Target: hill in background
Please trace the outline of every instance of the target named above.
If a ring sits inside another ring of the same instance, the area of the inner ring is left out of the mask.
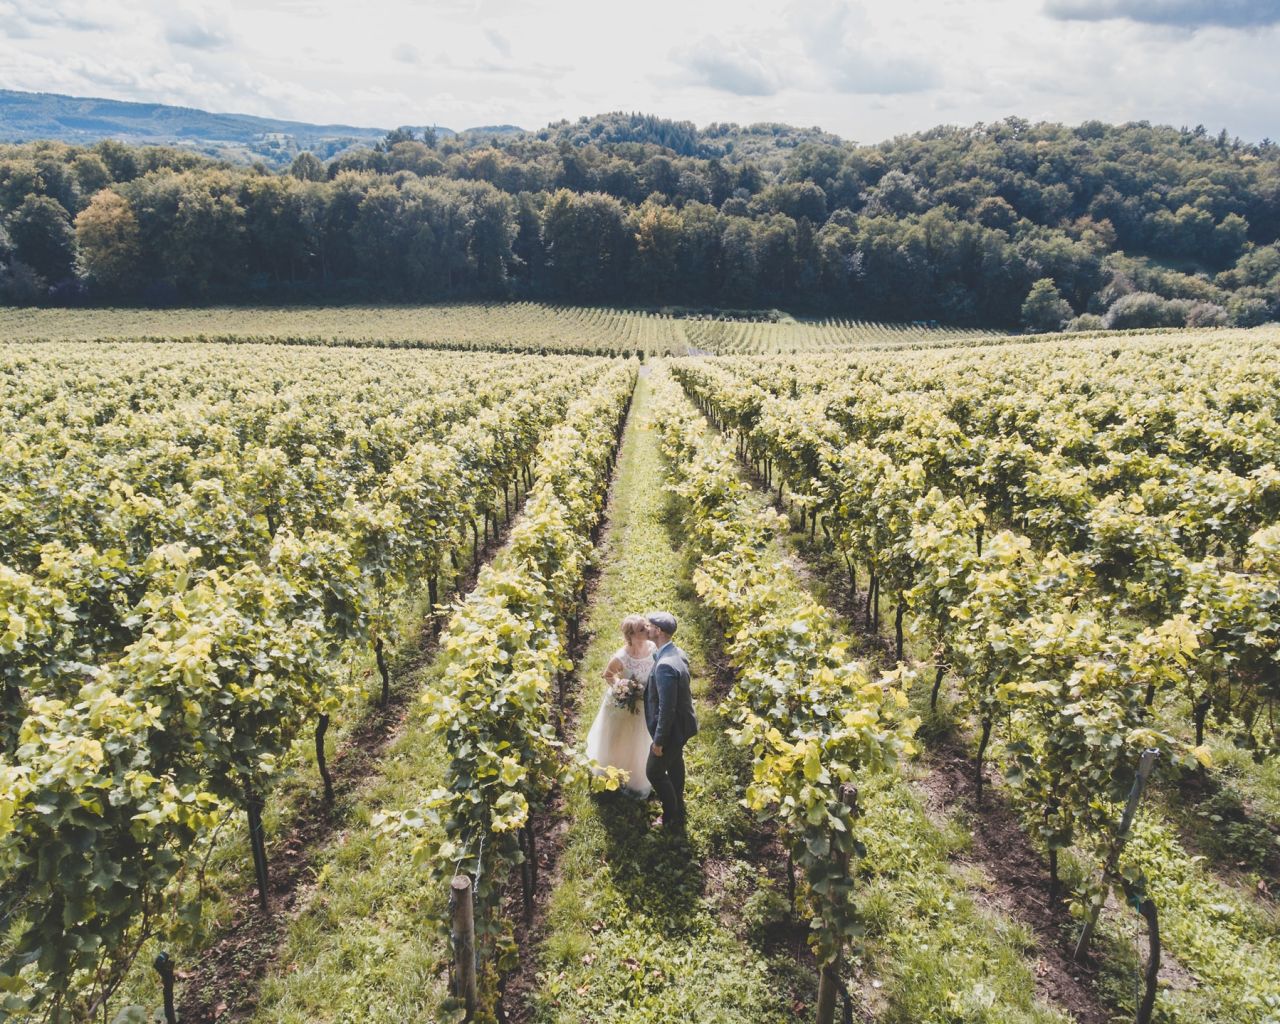
[[[300,152],[308,151],[325,161],[354,148],[377,145],[388,135],[388,128],[334,124],[326,125],[232,113],[216,113],[188,107],[0,89],[0,143],[50,140],[85,146],[107,138],[135,145],[178,146],[216,159],[247,165],[259,160],[274,168],[286,167]],[[477,126],[459,131],[436,125],[431,127],[438,139],[449,139],[466,148],[528,140],[580,146],[654,145],[680,156],[739,162],[750,159],[760,161],[805,143],[841,145],[845,140],[819,129],[768,123],[746,125],[718,123],[700,129],[690,121],[676,121],[645,114],[616,112],[560,121],[534,132],[511,124]],[[426,126],[404,126],[420,136]]]
[[[0,141],[11,142],[46,139],[84,145],[108,138],[135,144],[182,146],[216,158],[243,163],[261,160],[273,166],[287,165],[299,152],[309,151],[325,160],[355,146],[377,144],[386,134],[388,129],[340,125],[321,125],[240,114],[214,113],[187,107],[7,90],[0,90]],[[511,132],[510,126],[482,129],[487,135]],[[454,136],[452,129],[435,127],[438,137]]]

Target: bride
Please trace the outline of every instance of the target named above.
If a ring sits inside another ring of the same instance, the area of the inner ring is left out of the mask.
[[[614,655],[606,667],[603,677],[607,685],[597,714],[589,732],[586,753],[599,764],[626,770],[629,774],[629,780],[623,791],[638,798],[646,798],[652,790],[645,772],[651,741],[644,714],[643,689],[654,663],[655,644],[647,638],[647,623],[643,616],[632,615],[623,620],[621,627],[625,643]],[[631,690],[639,693],[631,702],[630,708],[619,705],[619,683],[632,679],[640,684]]]

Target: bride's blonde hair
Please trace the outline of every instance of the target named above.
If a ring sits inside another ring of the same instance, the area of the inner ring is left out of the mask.
[[[629,639],[637,632],[645,631],[647,626],[647,620],[641,615],[628,615],[621,623],[621,631],[624,638]]]

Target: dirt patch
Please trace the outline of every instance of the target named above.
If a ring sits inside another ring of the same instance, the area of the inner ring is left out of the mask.
[[[974,773],[972,760],[954,742],[939,743],[924,759],[928,772],[918,784],[932,815],[941,816],[961,807],[968,812],[972,846],[966,859],[982,868],[991,885],[980,895],[983,901],[1030,928],[1035,935],[1037,959],[1034,966],[1037,994],[1071,1013],[1080,1024],[1108,1024],[1113,1015],[1094,991],[1094,968],[1071,961],[1070,937],[1074,932],[1074,923],[1062,901],[1049,901],[1047,868],[1026,837],[1016,815],[1001,795],[995,779],[988,776],[981,809],[974,804]]]
[[[711,678],[705,701],[718,709],[729,696],[737,680],[736,674],[725,651],[725,640],[722,631],[708,614],[704,626],[708,632],[710,646],[707,665]]]

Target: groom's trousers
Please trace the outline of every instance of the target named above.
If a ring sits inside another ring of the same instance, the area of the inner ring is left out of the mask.
[[[656,756],[650,751],[646,766],[648,780],[659,797],[663,808],[664,822],[668,827],[683,827],[686,822],[684,794],[685,784],[685,766],[683,754],[684,743],[666,745],[662,756]]]

